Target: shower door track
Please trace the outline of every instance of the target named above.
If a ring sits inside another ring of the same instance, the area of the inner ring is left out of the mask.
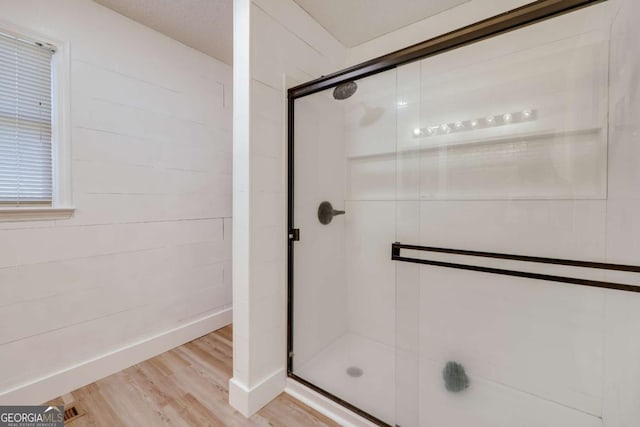
[[[318,78],[289,89],[288,94],[289,100],[315,93],[338,85],[342,83],[376,74],[418,60],[433,56],[515,30],[596,4],[608,0],[538,0],[523,6],[436,37],[399,50],[391,53]]]
[[[391,245],[391,260],[413,263],[488,273],[548,281],[631,292],[640,292],[640,285],[634,285],[611,282],[527,272],[514,270],[479,266],[472,264],[465,264],[419,258],[403,257],[400,253],[401,249],[456,255],[477,257],[536,263],[552,265],[560,265],[604,270],[640,273],[640,266],[583,261],[520,255],[446,248],[411,245],[396,242]]]
[[[569,13],[608,0],[538,0],[523,6],[391,53],[333,73],[288,89],[288,120],[287,129],[288,151],[288,204],[287,221],[288,225],[287,304],[287,373],[288,377],[308,387],[323,396],[343,406],[364,418],[380,426],[390,426],[366,412],[296,375],[293,370],[293,302],[294,288],[293,271],[295,242],[300,240],[301,230],[296,228],[294,214],[294,198],[295,100],[339,85],[343,83],[377,74],[420,59],[436,55]],[[576,283],[585,285],[639,292],[634,286],[606,282],[584,281],[590,283]],[[505,274],[524,277],[531,274],[541,279],[544,275],[506,270],[499,272],[493,269],[492,273]],[[399,251],[395,260],[428,264],[433,264],[438,261],[432,261],[400,257]],[[574,283],[583,279],[565,278],[558,276],[547,276],[546,281],[550,277],[566,283]],[[467,266],[460,264],[454,267],[478,271],[489,271],[484,267]]]

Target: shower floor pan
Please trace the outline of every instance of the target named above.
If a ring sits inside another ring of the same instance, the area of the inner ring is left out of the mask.
[[[335,341],[296,371],[297,375],[366,412],[392,425],[395,418],[395,352],[393,348],[356,334],[347,333]]]

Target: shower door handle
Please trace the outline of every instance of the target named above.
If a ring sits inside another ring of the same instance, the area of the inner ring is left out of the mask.
[[[330,224],[334,216],[346,214],[344,210],[335,210],[330,202],[324,201],[318,207],[318,221],[324,225]]]

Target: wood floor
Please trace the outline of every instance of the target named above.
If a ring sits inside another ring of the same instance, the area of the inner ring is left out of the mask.
[[[86,414],[68,423],[69,427],[94,426],[116,427],[121,426],[289,426],[338,426],[335,422],[286,395],[282,394],[248,420],[228,405],[228,382],[232,374],[232,328],[228,326],[163,354],[67,394],[47,403],[59,405],[64,404],[66,409],[76,403]]]

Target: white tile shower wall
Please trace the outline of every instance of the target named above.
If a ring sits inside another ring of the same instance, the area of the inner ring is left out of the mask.
[[[531,56],[549,55],[548,51],[526,51],[541,41],[527,34],[509,34],[515,47],[495,38],[482,46],[453,52],[358,81],[359,91],[346,102],[346,153],[348,160],[347,271],[349,331],[393,347],[416,348],[409,338],[417,325],[410,324],[425,310],[400,313],[396,305],[419,300],[418,295],[408,296],[404,285],[416,292],[415,281],[420,282],[418,272],[399,271],[389,257],[389,244],[395,240],[438,246],[542,253],[570,257],[579,253],[587,259],[600,259],[604,245],[605,202],[533,201],[514,202],[500,199],[519,197],[563,198],[565,194],[549,194],[548,188],[557,189],[560,185],[534,177],[529,187],[512,182],[514,156],[505,158],[509,164],[506,168],[478,165],[479,155],[471,155],[469,161],[450,173],[460,156],[453,149],[429,151],[429,146],[447,142],[414,137],[413,129],[430,124],[479,117],[495,112],[484,110],[506,103],[496,98],[495,92],[511,97],[509,106],[515,110],[527,107],[513,104],[535,96],[549,103],[537,84],[547,71],[531,66]],[[604,126],[602,100],[606,98],[606,33],[598,32],[580,40],[585,52],[571,51],[573,60],[563,62],[553,57],[555,64],[572,70],[590,65],[581,82],[587,90],[569,97],[571,105],[592,105],[589,114],[582,114],[580,119],[594,126]],[[584,181],[584,191],[576,185],[564,191],[601,199],[605,191],[603,143],[599,133],[586,141],[596,146],[576,164],[567,167],[573,174],[583,163],[597,166],[569,181],[580,184]],[[529,162],[533,171],[548,165],[548,148],[544,146],[540,155],[527,150],[520,163]],[[520,79],[522,74],[536,77],[518,82],[521,93],[495,91],[496,86],[514,84],[514,76]],[[579,19],[562,30],[571,36],[584,21]],[[469,197],[488,198],[487,202],[457,202],[452,199]],[[435,319],[422,315],[421,326],[436,324]],[[498,128],[487,130],[485,137],[500,137]],[[567,41],[555,50],[566,56]],[[448,200],[441,203],[422,201],[441,197]],[[564,125],[573,121],[559,115],[557,119]],[[487,55],[500,55],[497,61],[487,61]],[[564,167],[561,159],[552,163],[557,169]],[[413,283],[396,282],[396,273],[400,277]],[[502,56],[505,45],[509,47],[511,55]],[[485,147],[489,157],[501,157]],[[581,140],[580,150],[591,147]],[[555,76],[562,81],[563,73],[556,71]],[[601,101],[591,104],[582,98]],[[487,194],[478,194],[478,190],[489,190]],[[449,137],[460,140],[460,133]],[[558,124],[544,125],[556,129]],[[398,205],[394,200],[407,200]]]
[[[597,72],[573,80],[557,108],[545,88],[554,84],[551,78],[540,84],[541,71],[526,65],[529,56],[544,54],[530,48],[542,34],[559,35],[544,28],[561,25],[561,21],[552,21],[515,33],[422,62],[422,97],[420,108],[420,127],[500,113],[486,108],[505,107],[504,113],[529,108],[540,108],[539,120],[533,126],[557,130],[572,126],[585,127],[581,122],[600,129],[572,148],[563,147],[579,163],[566,166],[564,154],[556,159],[553,150],[559,149],[561,141],[550,140],[542,155],[528,146],[523,160],[537,172],[529,175],[516,150],[503,150],[488,144],[475,148],[451,148],[446,140],[466,138],[457,134],[421,139],[422,148],[433,144],[435,149],[402,157],[402,166],[421,170],[419,181],[412,171],[402,171],[404,195],[422,200],[417,205],[405,201],[403,229],[420,229],[411,242],[424,245],[513,253],[529,253],[562,258],[603,260],[605,246],[606,200],[573,200],[574,198],[605,199],[604,150],[586,148],[602,146],[604,101],[606,97],[606,48],[606,33],[585,30],[585,21],[601,30],[600,20],[569,17],[562,22],[562,32],[586,32],[572,42],[582,48],[571,52],[571,61],[547,57],[546,66],[561,65],[555,75],[576,74],[572,69],[582,61]],[[420,383],[404,385],[419,393],[420,425],[432,423],[494,425],[523,424],[523,415],[545,411],[544,422],[560,426],[601,425],[603,390],[603,291],[533,284],[528,281],[424,266],[419,272],[419,289],[399,281],[398,288],[410,287],[421,302],[415,313],[419,318],[419,351],[408,350],[406,358],[419,366]],[[475,391],[458,398],[442,389],[441,372],[448,360],[465,365]],[[543,171],[550,165],[570,186],[554,182]],[[544,114],[552,109],[562,125],[546,124]],[[577,117],[571,116],[574,104],[592,108]],[[497,61],[486,62],[492,52],[503,54],[503,46],[511,51]],[[479,102],[489,87],[495,92],[490,103]],[[508,166],[483,164],[485,159],[513,162]],[[557,44],[544,43],[545,49],[567,49]],[[398,367],[398,378],[407,377],[405,366]],[[532,416],[525,425],[539,425],[541,421]],[[497,129],[486,130],[494,138],[501,138]],[[588,164],[587,173],[578,173],[580,166]],[[517,81],[516,91],[504,89]],[[442,96],[444,87],[452,87],[452,92]],[[532,127],[525,139],[539,131]],[[532,101],[534,106],[515,104]],[[407,135],[413,130],[407,126],[404,131]],[[477,135],[480,143],[487,135]]]
[[[392,200],[395,193],[395,180],[388,178],[394,176],[396,167],[395,163],[396,109],[397,100],[396,91],[396,71],[390,71],[358,80],[358,91],[351,97],[345,101],[345,154],[348,160],[347,196],[350,201],[361,200]]]
[[[630,0],[617,1],[619,7],[611,31],[611,57],[610,61],[611,91],[610,96],[609,199],[607,205],[607,260],[611,262],[640,264],[640,224],[638,220],[640,208],[640,47],[637,42],[640,38],[640,28],[637,23],[640,18],[640,3]],[[640,399],[640,347],[635,337],[640,336],[640,295],[613,292],[607,292],[604,306],[605,318],[604,370],[605,376],[603,410],[603,415],[606,427],[631,427],[637,425],[640,418],[640,410],[637,403]],[[611,281],[620,278],[612,274]],[[632,283],[638,284],[637,274]]]
[[[487,427],[507,426],[532,427],[603,427],[602,419],[558,404],[552,401],[538,398],[528,393],[512,389],[491,381],[486,381],[483,377],[472,378],[474,393],[461,396],[447,392],[442,385],[442,367],[440,363],[434,363],[426,360],[420,365],[419,378],[420,386],[419,391],[420,399],[419,412],[420,426],[429,426],[436,425],[446,427],[468,426]]]
[[[603,199],[606,194],[606,147],[608,79],[608,22],[590,11],[548,21],[422,61],[421,82],[420,127],[431,129],[420,136],[420,166],[421,170],[420,195],[422,199]],[[482,128],[482,119],[497,115],[501,121],[505,114],[513,114],[510,123]],[[480,119],[480,125],[476,129],[456,131],[456,123]],[[516,118],[528,110],[533,116],[532,120],[518,122]]]
[[[637,424],[638,372],[635,362],[640,356],[629,337],[638,336],[637,299],[633,295],[553,285],[536,289],[511,284],[501,289],[501,280],[483,281],[454,272],[443,272],[422,268],[422,273],[396,268],[398,309],[396,337],[400,350],[397,356],[398,408],[405,408],[395,421],[402,425],[418,425],[411,414],[420,409],[420,425],[511,425],[523,423],[522,413],[531,414],[524,425],[590,426],[625,427]],[[637,213],[640,209],[637,187],[638,133],[637,57],[635,41],[640,35],[632,24],[640,12],[633,2],[611,1],[585,12],[582,18],[569,18],[572,24],[547,34],[569,33],[587,23],[595,28],[573,41],[582,50],[566,56],[564,66],[592,67],[605,64],[610,47],[612,61],[609,71],[602,69],[575,82],[567,95],[568,102],[592,109],[577,116],[565,116],[560,126],[591,124],[606,129],[606,83],[610,72],[611,92],[609,111],[608,171],[601,162],[607,155],[597,139],[585,139],[566,151],[585,150],[580,158],[555,157],[553,167],[579,186],[563,189],[564,194],[525,198],[559,199],[507,201],[495,194],[483,201],[428,201],[430,195],[419,193],[421,183],[416,171],[443,167],[446,156],[432,162],[420,156],[390,152],[388,156],[369,156],[349,170],[350,198],[405,200],[396,207],[397,239],[403,241],[412,237],[420,244],[506,252],[536,253],[549,256],[639,264]],[[419,62],[398,69],[398,150],[417,148],[410,134],[417,125],[438,118],[439,110],[416,112],[416,87],[405,82],[420,74]],[[469,367],[478,395],[456,398],[442,392],[440,374],[446,360],[459,358]],[[394,232],[384,233],[386,223],[395,219],[383,209],[374,214],[378,221],[362,221],[355,236],[359,244],[373,249],[392,237]],[[452,79],[452,73],[432,69],[429,73],[430,87],[422,97],[432,100],[436,90],[452,86],[433,79]],[[376,287],[375,278],[385,278],[382,263],[363,265],[357,270],[372,280],[365,281],[369,288]],[[600,43],[608,37],[608,16],[618,15],[611,43]],[[360,323],[369,334],[380,330],[376,317]],[[353,310],[351,317],[364,316],[372,305],[369,297],[363,308]],[[385,181],[382,175],[397,179],[397,187],[377,184]],[[422,184],[430,185],[442,175],[423,177]],[[472,186],[486,181],[487,175],[469,180]],[[471,297],[474,289],[494,296]],[[442,56],[439,65],[456,68]],[[449,298],[456,288],[470,291]],[[540,359],[524,362],[530,354],[538,354]],[[547,182],[528,185],[537,191]],[[378,147],[382,138],[363,146]],[[384,304],[375,307],[384,318]],[[421,372],[419,383],[413,380],[416,371]],[[541,162],[542,158],[529,157],[526,161]],[[512,190],[498,190],[512,198]],[[354,294],[363,299],[364,288]],[[412,401],[411,396],[419,396],[419,402]],[[460,78],[460,85],[471,83]],[[555,25],[550,21],[541,29]],[[564,160],[578,161],[573,166]],[[527,39],[517,45],[526,47]],[[512,188],[522,191],[520,184]]]
[[[231,68],[88,0],[1,2],[0,20],[71,43],[71,103],[73,196],[76,212],[73,219],[47,222],[3,223],[0,231],[0,403],[2,392],[93,358],[231,306]]]
[[[578,410],[596,417],[602,413],[602,342],[603,338],[602,311],[603,291],[598,289],[581,289],[549,283],[425,266],[421,272],[420,313],[420,356],[421,370],[431,364],[439,365],[441,369],[451,360],[461,363],[466,369],[474,383],[481,379],[502,385],[505,390],[522,391],[565,407],[566,411]],[[421,403],[428,404],[429,397],[421,395]],[[474,399],[475,392],[469,392],[469,399]]]
[[[396,84],[396,72],[394,70],[369,77],[358,81],[358,91],[345,102],[345,154],[347,158],[347,214],[345,218],[349,331],[390,347],[395,346],[395,267],[389,256],[389,243],[395,240],[395,189],[396,113],[397,107]]]
[[[546,102],[557,99],[540,93],[538,83],[548,70],[536,70],[530,63],[550,53],[541,49],[529,51],[537,43],[548,44],[531,35],[535,28],[523,34],[510,33],[514,47],[500,39],[489,40],[482,45],[453,52],[358,81],[359,91],[346,101],[346,153],[348,160],[348,195],[351,212],[347,219],[350,330],[394,346],[394,300],[383,296],[396,285],[393,279],[394,263],[389,260],[365,267],[361,252],[374,251],[387,258],[388,244],[395,240],[395,224],[406,223],[406,218],[394,212],[395,200],[428,200],[435,197],[430,190],[434,185],[440,197],[450,200],[464,197],[498,199],[494,201],[461,204],[454,202],[414,205],[423,209],[422,233],[434,244],[483,249],[489,240],[482,238],[480,244],[474,241],[474,233],[493,233],[490,245],[499,245],[505,251],[512,250],[513,234],[522,234],[517,242],[527,242],[527,250],[542,249],[571,254],[570,250],[587,251],[590,258],[597,258],[603,246],[604,233],[592,234],[588,230],[603,230],[604,202],[587,204],[568,202],[515,203],[499,200],[511,198],[528,198],[537,191],[539,198],[563,198],[566,194],[547,194],[544,187],[558,188],[558,183],[534,182],[521,194],[525,186],[520,182],[514,183],[513,156],[508,157],[484,147],[490,157],[505,158],[509,165],[503,168],[479,165],[480,157],[472,155],[468,163],[461,162],[448,181],[450,188],[437,182],[463,157],[452,150],[429,150],[430,146],[443,142],[413,136],[414,128],[440,121],[448,122],[456,119],[488,115],[491,107],[505,103],[491,95],[501,85],[518,86],[523,93],[512,94],[513,90],[502,91],[520,102],[534,94]],[[571,51],[572,61],[553,60],[564,72],[555,72],[558,77],[590,64],[593,73],[584,72],[584,94],[569,97],[567,110],[576,105],[592,105],[584,100],[606,100],[606,46],[602,32],[595,32],[579,40],[586,51]],[[584,185],[584,191],[577,184],[565,191],[590,198],[604,197],[605,187],[603,142],[601,137],[596,136],[580,143],[579,149],[587,152],[579,164],[567,166],[577,177],[568,181]],[[542,154],[527,150],[519,164],[528,161],[533,171],[549,165],[548,147],[543,147]],[[603,106],[595,102],[590,111],[581,118],[593,126],[603,126]],[[549,38],[573,35],[586,19],[578,17]],[[467,226],[470,212],[486,225],[471,231]],[[413,226],[414,234],[404,233],[407,243],[419,239],[418,227]],[[583,164],[596,165],[587,173],[574,173]],[[496,129],[487,129],[485,137],[502,137]],[[523,72],[537,77],[513,83]],[[564,41],[555,49],[565,56],[568,42]],[[560,115],[557,119],[564,125],[576,121]],[[561,157],[552,162],[556,169],[564,167]],[[551,244],[541,236],[552,236],[561,241]],[[577,94],[583,87],[572,81]],[[497,61],[486,61],[491,55],[498,56]],[[512,55],[503,56],[505,45]],[[458,188],[453,178],[464,181]],[[377,304],[370,300],[376,295],[380,296]],[[522,225],[531,223],[532,227],[527,231]],[[478,190],[491,190],[486,194],[478,194]],[[548,124],[553,129],[559,128],[558,124]],[[526,239],[538,236],[533,243]],[[449,136],[460,139],[460,133]],[[529,135],[534,129],[522,131]],[[438,209],[446,209],[440,216]],[[585,233],[577,233],[576,226]]]
[[[346,161],[344,155],[344,113],[343,104],[333,99],[330,90],[296,100],[296,117],[295,140],[298,148],[295,152],[295,187],[294,204],[296,228],[301,229],[301,240],[295,243],[294,291],[294,369],[302,367],[320,351],[339,338],[347,331],[347,302],[345,228],[346,216],[336,216],[330,224],[322,225],[317,216],[319,203],[329,201],[335,209],[345,210],[345,181]]]
[[[234,290],[234,381],[249,390],[283,372],[286,364],[286,111],[286,84],[306,81],[343,67],[347,50],[291,0],[254,0],[236,3],[235,31],[236,55],[234,62],[234,81],[237,87],[247,88],[241,95],[246,105],[237,111],[234,120],[234,208],[239,213],[233,217],[236,231],[234,238]],[[267,401],[236,400],[233,394],[232,402],[249,415]]]
[[[395,241],[395,206],[393,202],[385,201],[349,201],[346,206],[348,215],[345,227],[346,236],[348,309],[349,331],[391,347],[395,346],[396,303],[395,296],[395,267],[390,258],[390,243]]]

